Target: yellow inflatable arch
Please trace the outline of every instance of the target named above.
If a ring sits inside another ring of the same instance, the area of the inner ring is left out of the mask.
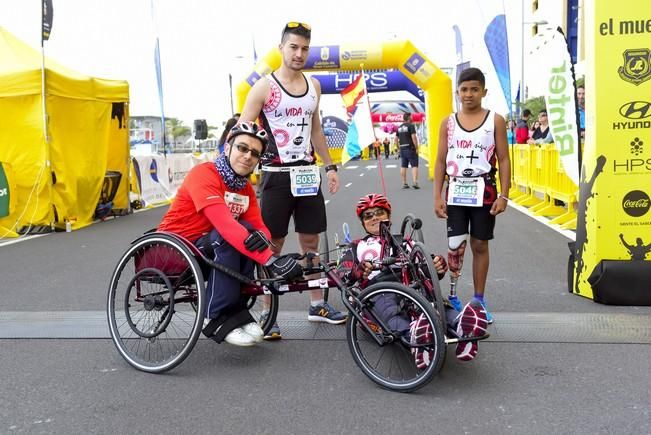
[[[410,42],[411,41],[395,41],[366,45],[341,45],[311,46],[305,71],[358,71],[363,64],[364,69],[398,69],[410,80],[422,89],[425,94],[427,139],[428,145],[425,157],[430,161],[429,172],[430,180],[434,175],[434,163],[438,142],[438,133],[440,121],[452,112],[452,82],[449,76],[436,67],[431,61]],[[274,49],[260,60],[245,80],[238,84],[235,91],[238,111],[242,111],[247,95],[254,83],[262,77],[279,68],[281,64],[281,55],[279,49]]]

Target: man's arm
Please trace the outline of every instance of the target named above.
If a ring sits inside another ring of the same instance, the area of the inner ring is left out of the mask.
[[[415,130],[415,126],[412,124],[410,124],[411,129],[413,129],[413,131],[411,134],[412,141],[416,150],[418,150],[419,144],[418,136],[417,135]]]
[[[446,161],[448,144],[447,141],[447,129],[448,117],[445,117],[441,122],[439,130],[439,136],[437,154],[435,165],[434,190],[434,206],[436,215],[440,218],[447,218],[446,203],[441,193],[446,173]]]
[[[259,79],[254,85],[248,94],[241,114],[239,120],[240,122],[251,121],[256,121],[268,96],[269,86],[267,79]]]
[[[510,187],[510,179],[511,175],[510,164],[510,159],[506,135],[506,124],[504,119],[501,115],[495,114],[495,119],[494,124],[496,153],[499,167],[500,191],[500,196],[493,204],[491,210],[491,214],[495,215],[501,213],[506,209]]]
[[[323,162],[325,166],[332,165],[332,160],[328,150],[327,143],[321,125],[319,111],[319,107],[321,92],[320,83],[318,80],[311,78],[317,94],[317,105],[312,117],[311,138],[312,146]],[[328,189],[330,193],[336,193],[339,188],[339,181],[337,173],[335,169],[331,169],[325,173],[328,179]]]

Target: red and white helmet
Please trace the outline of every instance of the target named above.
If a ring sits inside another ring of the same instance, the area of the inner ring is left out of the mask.
[[[370,208],[375,208],[377,207],[385,209],[389,213],[391,213],[391,205],[385,196],[381,194],[372,193],[363,196],[359,200],[356,207],[356,212],[357,216],[361,218],[362,213],[366,210]]]

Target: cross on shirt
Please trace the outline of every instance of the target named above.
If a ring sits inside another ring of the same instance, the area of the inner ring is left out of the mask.
[[[471,164],[473,164],[473,160],[476,159],[480,158],[480,156],[475,156],[474,153],[474,148],[471,152],[471,154],[466,158],[470,159]]]
[[[308,125],[305,121],[305,118],[302,118],[300,123],[295,124],[298,126],[301,126],[301,132],[303,131],[304,127]]]

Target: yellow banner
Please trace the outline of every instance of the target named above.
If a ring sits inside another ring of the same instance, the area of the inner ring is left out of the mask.
[[[596,1],[584,2],[586,9],[586,138],[581,177],[573,278],[570,291],[606,303],[647,304],[642,300],[651,301],[648,281],[645,295],[642,290],[636,295],[640,274],[651,273],[651,49],[651,1],[621,0],[616,2]]]

